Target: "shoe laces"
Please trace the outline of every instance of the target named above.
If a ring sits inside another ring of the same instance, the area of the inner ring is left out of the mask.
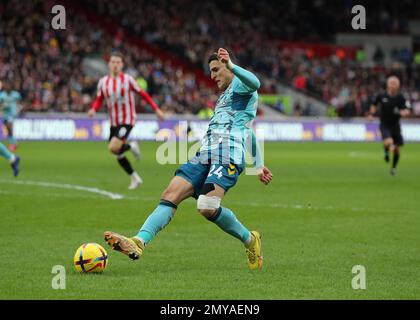
[[[252,248],[247,248],[246,251],[248,258],[248,259],[250,262],[251,263],[255,263],[256,259],[256,255],[255,250],[252,246]]]

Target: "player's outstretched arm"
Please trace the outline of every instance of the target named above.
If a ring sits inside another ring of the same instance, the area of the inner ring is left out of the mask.
[[[251,144],[247,143],[246,142],[247,149],[251,156],[253,160],[253,164],[257,171],[257,175],[260,181],[266,185],[270,183],[273,177],[273,176],[270,170],[264,165],[260,148],[254,132],[251,128],[252,132],[251,139]]]
[[[370,107],[368,115],[368,119],[371,120],[373,120],[374,115],[376,114],[376,109],[377,111],[376,105],[372,104]]]
[[[404,118],[405,117],[409,117],[411,113],[412,106],[410,100],[405,98],[403,95],[402,99],[400,107],[399,105],[399,110],[398,112],[400,116],[400,117]]]
[[[134,79],[135,78],[130,77],[129,79],[130,83],[130,88],[135,92],[140,95],[140,97],[144,99],[152,108],[157,116],[159,120],[164,120],[165,116],[161,109],[159,108],[152,98],[147,92],[142,90]]]
[[[411,104],[409,100],[405,100],[404,106],[403,107],[400,111],[400,116],[403,117],[409,117],[411,113]]]
[[[0,88],[0,109],[1,111],[4,107],[4,103],[2,94],[1,87]],[[1,85],[1,81],[0,83]]]
[[[92,108],[90,110],[89,108],[87,115],[88,113],[88,117],[92,117],[91,118],[95,116],[96,112],[96,110]]]
[[[268,168],[264,166],[264,167],[257,169],[257,174],[260,181],[266,185],[270,183],[272,180],[273,176],[271,172]]]
[[[222,48],[221,47],[218,51],[219,58],[221,62],[225,64],[228,69],[232,71],[232,72],[246,87],[250,89],[250,91],[255,91],[259,89],[260,87],[260,82],[258,78],[251,72],[240,67],[232,63],[228,51]]]
[[[410,109],[407,108],[405,109],[400,110],[400,113],[401,117],[408,117],[410,114]]]
[[[92,104],[90,109],[88,111],[88,116],[91,117],[95,116],[95,115],[97,111],[101,106],[102,104],[103,98],[99,97],[97,97]]]
[[[159,120],[164,120],[165,118],[165,116],[161,109],[159,108],[150,95],[146,92],[142,90],[140,90],[139,94],[142,98],[146,100],[146,101],[153,109]]]
[[[102,79],[100,80],[99,80],[97,88],[97,94],[95,99],[91,105],[91,107],[88,112],[88,116],[91,117],[93,117],[94,116],[101,106],[104,98],[103,95],[101,88],[102,83]]]

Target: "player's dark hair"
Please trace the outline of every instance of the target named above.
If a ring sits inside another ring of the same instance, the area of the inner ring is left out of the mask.
[[[118,51],[113,51],[110,53],[110,57],[109,57],[111,60],[111,57],[117,57],[121,58],[122,61],[124,61],[124,57],[122,53]]]
[[[219,59],[218,54],[215,52],[211,54],[208,59],[208,64],[211,64],[209,63],[216,60],[217,62]]]
[[[209,65],[211,61],[219,60],[219,56],[217,52],[213,52],[209,57],[208,59],[208,63]],[[231,49],[228,47],[226,49],[229,53],[230,58],[233,60],[235,60],[235,55],[233,54],[233,50],[229,50]]]

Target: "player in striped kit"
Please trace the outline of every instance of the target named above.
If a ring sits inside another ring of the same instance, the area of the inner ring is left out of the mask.
[[[138,85],[132,76],[122,72],[123,66],[123,56],[119,53],[112,53],[109,60],[109,75],[102,77],[99,81],[97,91],[97,96],[93,103],[88,113],[89,117],[93,117],[101,106],[104,98],[107,104],[110,123],[110,132],[108,148],[111,153],[116,155],[118,162],[127,174],[131,175],[131,181],[129,189],[135,189],[142,183],[142,179],[133,169],[130,163],[124,154],[126,151],[131,150],[138,161],[140,158],[140,150],[136,141],[128,142],[126,141],[136,121],[136,115],[134,93],[138,94],[150,104],[160,120],[164,120],[164,114],[159,108],[147,92],[143,91]]]

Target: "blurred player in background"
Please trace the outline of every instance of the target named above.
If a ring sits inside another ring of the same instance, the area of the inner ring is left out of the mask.
[[[20,157],[16,155],[10,151],[8,149],[3,143],[0,143],[0,157],[3,157],[7,159],[5,160],[8,160],[11,166],[15,177],[17,177],[19,173],[19,169]]]
[[[384,158],[386,162],[390,162],[390,151],[393,155],[391,171],[390,170],[391,175],[395,175],[397,166],[400,156],[400,149],[404,142],[401,132],[400,118],[408,116],[410,113],[410,104],[399,91],[400,87],[400,81],[396,76],[392,76],[387,79],[386,89],[386,93],[377,95],[370,108],[369,117],[372,118],[378,111],[380,120],[380,129],[383,141],[384,149]]]
[[[3,110],[3,123],[6,129],[7,133],[7,143],[8,141],[10,151],[14,152],[17,147],[17,141],[14,137],[13,132],[13,120],[17,117],[18,113],[18,104],[22,99],[22,98],[19,92],[15,90],[12,90],[12,86],[10,81],[2,81],[2,88],[0,92],[0,106]]]
[[[133,93],[138,94],[148,102],[154,110],[160,120],[164,119],[164,115],[147,92],[142,90],[132,76],[122,72],[124,66],[123,61],[123,56],[119,53],[115,52],[111,54],[108,65],[109,67],[109,75],[102,77],[99,81],[97,88],[97,96],[93,103],[88,113],[90,117],[94,116],[96,112],[101,106],[104,99],[106,100],[109,114],[110,128],[110,134],[108,147],[110,152],[116,156],[119,164],[127,174],[131,176],[130,190],[137,188],[142,183],[142,179],[132,167],[129,161],[124,154],[126,151],[131,150],[138,161],[140,158],[140,149],[136,141],[127,142],[130,133],[136,122],[136,117],[135,102]]]
[[[0,157],[6,158],[7,162],[8,160],[11,166],[12,166],[13,174],[16,178],[19,174],[19,166],[20,160],[19,156],[16,155],[9,151],[6,146],[2,143],[0,141]]]
[[[182,201],[192,196],[197,199],[197,209],[205,217],[224,231],[242,242],[245,245],[249,269],[262,269],[262,251],[260,234],[256,231],[250,231],[239,221],[231,210],[221,206],[221,202],[227,191],[235,185],[241,172],[244,168],[244,142],[236,137],[252,136],[252,149],[257,151],[255,164],[259,180],[265,184],[271,183],[272,175],[269,169],[264,166],[252,127],[252,122],[256,115],[258,98],[259,80],[254,74],[235,65],[231,61],[228,52],[221,47],[217,52],[211,55],[208,62],[212,78],[223,92],[217,101],[214,115],[210,121],[208,129],[198,153],[191,159],[177,170],[169,185],[162,195],[158,206],[149,216],[135,237],[130,238],[108,231],[104,232],[105,240],[112,248],[125,254],[134,260],[139,258],[147,244],[171,221],[178,206]],[[222,149],[222,153],[214,152]]]

